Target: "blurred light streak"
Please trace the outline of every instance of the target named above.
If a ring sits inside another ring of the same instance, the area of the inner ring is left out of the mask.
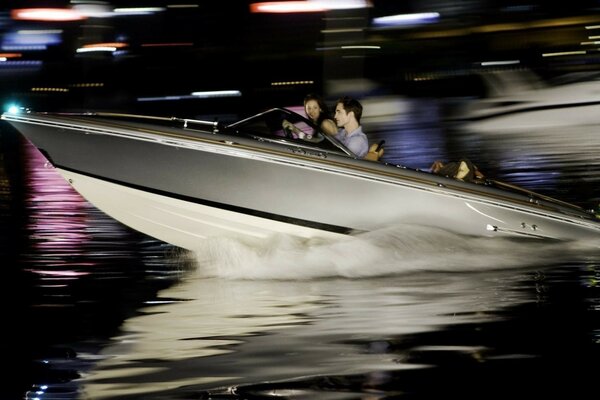
[[[3,47],[8,46],[35,46],[37,45],[44,46],[44,50],[47,45],[60,44],[61,42],[61,36],[62,30],[41,30],[37,31],[33,30],[18,30],[20,31],[6,33],[2,39]]]
[[[593,25],[591,26],[587,26],[584,28],[590,30],[595,29],[600,29],[600,25]]]
[[[45,45],[2,45],[2,50],[9,51],[40,51],[47,50],[47,46]]]
[[[29,20],[40,21],[59,22],[76,21],[88,18],[74,9],[46,8],[25,8],[23,9],[13,9],[11,12],[11,18],[14,20]]]
[[[66,284],[49,284],[41,285],[43,284],[38,284],[37,287],[42,288],[66,288],[69,286]]]
[[[173,5],[168,5],[165,7],[170,8],[196,8],[200,6],[197,4],[171,4]]]
[[[381,46],[365,45],[343,45],[345,46],[341,46],[341,49],[347,50],[348,49],[381,49]]]
[[[374,18],[372,22],[374,25],[383,27],[404,26],[422,24],[426,24],[438,22],[440,14],[436,12],[429,12],[427,13],[401,14],[382,17]]]
[[[237,90],[222,90],[220,91],[203,91],[193,92],[188,95],[154,96],[156,97],[140,97],[136,100],[140,102],[165,101],[172,101],[192,99],[211,98],[236,97],[241,97],[242,95],[241,91]]]
[[[100,83],[96,83],[92,82],[93,83],[77,83],[69,85],[70,87],[79,88],[102,87],[104,87],[104,83],[98,82]]]
[[[271,82],[271,86],[276,86],[295,85],[309,85],[314,84],[314,81],[310,80],[304,80],[302,81],[287,81],[275,82]]]
[[[344,50],[354,50],[359,49],[376,50],[380,50],[382,46],[370,45],[343,45],[342,46],[338,46],[320,47],[315,49],[318,51],[323,51]]]
[[[571,17],[537,20],[519,23],[501,23],[482,26],[478,28],[474,32],[485,33],[499,32],[506,31],[527,29],[550,28],[555,28],[576,25],[580,25],[592,20],[596,21],[599,18],[596,16],[580,16],[576,17]]]
[[[547,53],[543,53],[542,56],[545,57],[563,56],[576,55],[584,55],[588,53],[585,51],[569,51],[567,52],[563,52]]]
[[[69,89],[67,88],[47,87],[35,87],[31,88],[31,91],[36,92],[69,92]]]
[[[600,41],[592,41],[590,42],[582,42],[579,44],[584,45],[596,45],[600,44]]]
[[[270,2],[254,3],[250,5],[250,13],[288,13],[311,12],[325,12],[327,9],[314,2],[302,1],[280,1],[278,2]]]
[[[372,7],[372,5],[369,1],[359,0],[324,0],[320,1],[316,0],[308,0],[304,1],[278,1],[254,3],[250,4],[250,13],[290,13],[313,12],[322,12],[332,10],[352,9]]]
[[[20,53],[0,53],[0,57],[5,58],[3,59],[14,58],[18,58],[22,57],[22,54]]]
[[[74,3],[73,9],[84,15],[89,18],[96,18],[111,17],[113,14],[111,10],[106,3],[101,2],[97,2],[93,4],[89,1],[83,2],[71,1],[71,3]]]
[[[192,92],[191,95],[198,98],[212,98],[233,97],[238,97],[242,96],[241,91],[237,90],[221,90],[219,91],[210,91]]]
[[[339,29],[329,29],[321,30],[321,33],[326,34],[348,33],[350,33],[362,32],[366,29],[362,28],[341,28]]]
[[[138,97],[137,100],[139,102],[166,101],[173,101],[191,99],[197,98],[197,97],[190,95],[174,95],[170,96],[166,96],[146,97]]]
[[[82,48],[93,48],[104,47],[121,48],[126,47],[129,45],[127,43],[119,42],[108,42],[104,43],[100,43],[88,44],[82,46]]]
[[[582,25],[586,23],[597,22],[599,16],[581,16],[577,17],[571,17],[540,20],[516,23],[504,23],[492,24],[460,28],[452,28],[441,30],[425,30],[411,34],[412,39],[419,39],[442,38],[466,36],[477,34],[482,34],[503,32],[533,30],[544,28],[555,28]],[[600,25],[595,26],[589,26],[585,29],[599,29]]]
[[[32,67],[38,67],[42,66],[42,61],[40,60],[15,61],[13,61],[7,60],[7,61],[0,62],[0,68],[13,67],[27,68]]]
[[[520,60],[506,60],[502,61],[485,61],[480,63],[481,66],[492,66],[509,65],[520,64]]]
[[[319,51],[330,51],[339,50],[342,48],[339,46],[330,46],[326,47],[317,47],[316,50]]]
[[[120,16],[123,15],[147,15],[165,11],[165,8],[161,7],[133,7],[131,8],[116,8],[112,11],[116,14]]]
[[[97,46],[99,47],[94,47],[84,48],[86,47],[79,48],[75,51],[78,53],[100,52],[113,52],[117,50],[117,48],[115,47],[103,47]]]
[[[88,272],[68,271],[70,270],[64,271],[41,270],[29,270],[29,272],[36,273],[42,275],[49,276],[72,277],[76,277],[90,275],[90,273]],[[88,263],[88,265],[93,266],[94,264],[92,263]]]
[[[61,29],[23,29],[17,31],[17,34],[22,35],[59,35],[64,31]]]

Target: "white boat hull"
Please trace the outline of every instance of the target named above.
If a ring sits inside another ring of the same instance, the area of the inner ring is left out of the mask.
[[[199,242],[211,237],[242,237],[265,238],[274,234],[286,234],[306,238],[319,237],[337,239],[347,237],[347,235],[267,219],[193,203],[132,188],[64,170],[56,169],[70,183],[73,188],[96,207],[111,217],[132,228],[148,235],[179,247],[192,250],[198,247]]]
[[[235,212],[152,193],[64,170],[58,169],[59,173],[85,198],[106,214],[128,226],[143,233],[179,247],[192,250],[199,247],[201,241],[214,237],[265,238],[275,234],[284,234],[307,238],[343,239],[347,235]],[[563,240],[566,232],[576,238],[580,229],[588,227],[593,235],[595,225],[573,219],[558,219],[542,214],[531,214],[517,208],[511,208],[499,203],[484,201],[473,198],[452,196],[440,192],[436,194],[412,194],[418,201],[405,203],[404,208],[409,211],[401,217],[390,221],[390,224],[398,223],[413,224],[435,227],[452,227],[451,231],[467,235],[495,237],[512,237]],[[447,216],[427,215],[417,210],[421,207],[434,208],[438,204],[445,204]]]

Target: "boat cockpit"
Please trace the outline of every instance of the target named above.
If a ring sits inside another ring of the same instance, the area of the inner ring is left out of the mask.
[[[309,120],[294,112],[284,108],[274,108],[246,119],[241,120],[226,127],[227,130],[230,130],[237,135],[241,135],[248,136],[260,141],[269,142],[287,145],[291,145],[316,151],[334,153],[352,157],[356,157],[352,152],[332,137],[325,134]]]

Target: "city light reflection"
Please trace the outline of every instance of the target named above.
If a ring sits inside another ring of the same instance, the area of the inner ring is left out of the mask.
[[[130,8],[115,8],[114,13],[121,16],[142,15],[147,15],[165,11],[166,9],[162,7],[132,7]]]
[[[292,13],[315,12],[322,12],[332,10],[354,9],[370,7],[372,6],[370,2],[362,0],[307,0],[303,1],[278,1],[254,3],[249,6],[252,13]]]
[[[29,233],[29,237],[36,254],[40,255],[38,259],[31,258],[30,262],[38,267],[28,269],[33,273],[39,275],[43,278],[66,279],[70,280],[88,275],[100,264],[90,256],[90,247],[94,240],[88,219],[88,213],[93,210],[92,206],[77,194],[57,172],[33,146],[27,142],[24,147],[26,168],[30,190],[25,199],[30,211],[29,222],[26,229]],[[117,230],[118,224],[110,229],[116,237],[124,233]]]
[[[168,101],[173,115],[245,114],[284,104],[293,104],[308,92],[316,92],[331,98],[340,95],[340,82],[375,81],[379,94],[457,99],[476,94],[477,89],[461,83],[463,77],[476,77],[481,68],[511,68],[515,65],[541,70],[548,76],[597,68],[599,51],[594,29],[600,25],[600,14],[581,4],[562,14],[542,4],[520,7],[509,4],[474,3],[470,5],[419,4],[409,7],[401,2],[380,2],[361,0],[318,1],[274,1],[222,4],[211,2],[172,4],[149,2],[96,2],[80,0],[70,2],[71,8],[46,8],[51,14],[21,14],[22,10],[42,10],[22,7],[7,10],[7,15],[39,19],[19,20],[7,18],[0,40],[4,54],[19,53],[19,57],[0,56],[0,76],[5,102],[17,98],[32,104],[38,110],[64,109],[73,110],[106,109],[130,112],[157,113],[154,103]],[[76,81],[106,82],[102,87],[92,91],[30,90],[34,88],[73,88]],[[374,93],[357,85],[349,84],[343,86],[347,93],[365,100]],[[219,90],[223,86],[237,90],[244,96],[219,96],[190,94]],[[78,20],[45,20],[60,12],[78,16]],[[217,99],[213,102],[204,101],[200,110],[193,100],[200,98]]]
[[[439,22],[440,14],[436,12],[430,12],[428,13],[420,13],[410,14],[394,15],[382,17],[374,18],[372,23],[376,26],[386,27],[387,26],[405,26],[423,24]]]
[[[47,8],[25,8],[23,9],[14,9],[11,13],[11,18],[15,20],[24,20],[57,22],[74,21],[82,20],[88,18],[79,12],[73,9]]]
[[[62,42],[61,35],[63,30],[17,30],[17,31],[5,33],[2,38],[2,47],[5,51],[9,49],[16,50],[45,50],[48,46],[60,44]]]
[[[79,48],[75,51],[78,53],[102,52],[114,52],[118,49],[116,47],[104,46],[96,46],[92,47],[85,47]]]

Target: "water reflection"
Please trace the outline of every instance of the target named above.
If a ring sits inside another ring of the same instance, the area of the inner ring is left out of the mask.
[[[329,375],[371,374],[385,376],[385,371],[421,368],[436,360],[424,355],[439,352],[456,352],[470,358],[484,357],[487,350],[477,343],[400,349],[403,337],[448,329],[463,324],[482,324],[497,319],[503,309],[536,300],[523,286],[524,274],[495,273],[427,273],[363,280],[332,279],[307,281],[256,281],[193,277],[160,293],[159,299],[164,304],[148,305],[140,310],[140,315],[126,320],[121,332],[102,353],[103,358],[83,380],[85,395],[95,399],[135,395],[139,398],[158,398],[160,394],[209,390],[219,390],[227,387]]]
[[[73,190],[38,151],[29,143],[24,140],[22,149],[24,153],[24,162],[23,171],[27,181],[27,188],[23,200],[28,212],[23,230],[28,239],[28,248],[21,255],[21,260],[27,267],[26,271],[34,274],[39,282],[38,288],[43,288],[44,298],[64,298],[64,292],[58,291],[56,296],[52,295],[50,287],[71,287],[73,282],[87,276],[101,276],[106,280],[118,280],[126,277],[120,263],[136,263],[147,258],[139,246],[127,246],[140,243],[148,248],[155,248],[165,252],[169,247],[158,241],[142,236],[110,218],[94,207]]]
[[[6,398],[23,398],[23,394],[34,382],[40,387],[50,385],[43,393],[77,393],[76,384],[73,390],[61,387],[63,382],[72,382],[94,362],[93,358],[87,358],[81,354],[93,354],[100,349],[102,341],[114,334],[122,320],[132,314],[144,299],[177,279],[185,267],[179,259],[176,266],[164,258],[173,248],[132,231],[101,213],[75,193],[53,169],[47,167],[46,161],[32,145],[21,140],[14,132],[2,124],[0,135],[2,170],[2,179],[7,190],[0,199],[0,207],[12,211],[0,215],[2,241],[0,247],[4,278],[7,285],[3,298],[7,310],[4,320],[7,330],[2,344],[6,363],[10,365],[15,377],[3,391]],[[143,284],[132,291],[127,290],[137,284]],[[42,398],[31,391],[32,396]]]
[[[580,336],[597,328],[596,311],[585,304],[598,296],[588,285],[597,275],[599,258],[595,257],[582,264],[573,263],[553,268],[480,272],[425,272],[358,280],[336,278],[304,281],[234,280],[189,276],[182,283],[160,292],[157,304],[147,304],[138,315],[126,321],[121,332],[101,354],[101,361],[81,380],[84,397],[97,399],[120,398],[243,398],[386,398],[397,395],[415,395],[419,398],[452,394],[466,398],[474,397],[501,398],[517,390],[529,394],[559,392],[579,393],[570,383],[592,377],[583,366],[569,364],[575,357],[571,351],[589,362],[600,353],[596,344]],[[536,383],[548,377],[562,379],[565,384],[544,386]],[[499,378],[504,382],[492,391]]]

